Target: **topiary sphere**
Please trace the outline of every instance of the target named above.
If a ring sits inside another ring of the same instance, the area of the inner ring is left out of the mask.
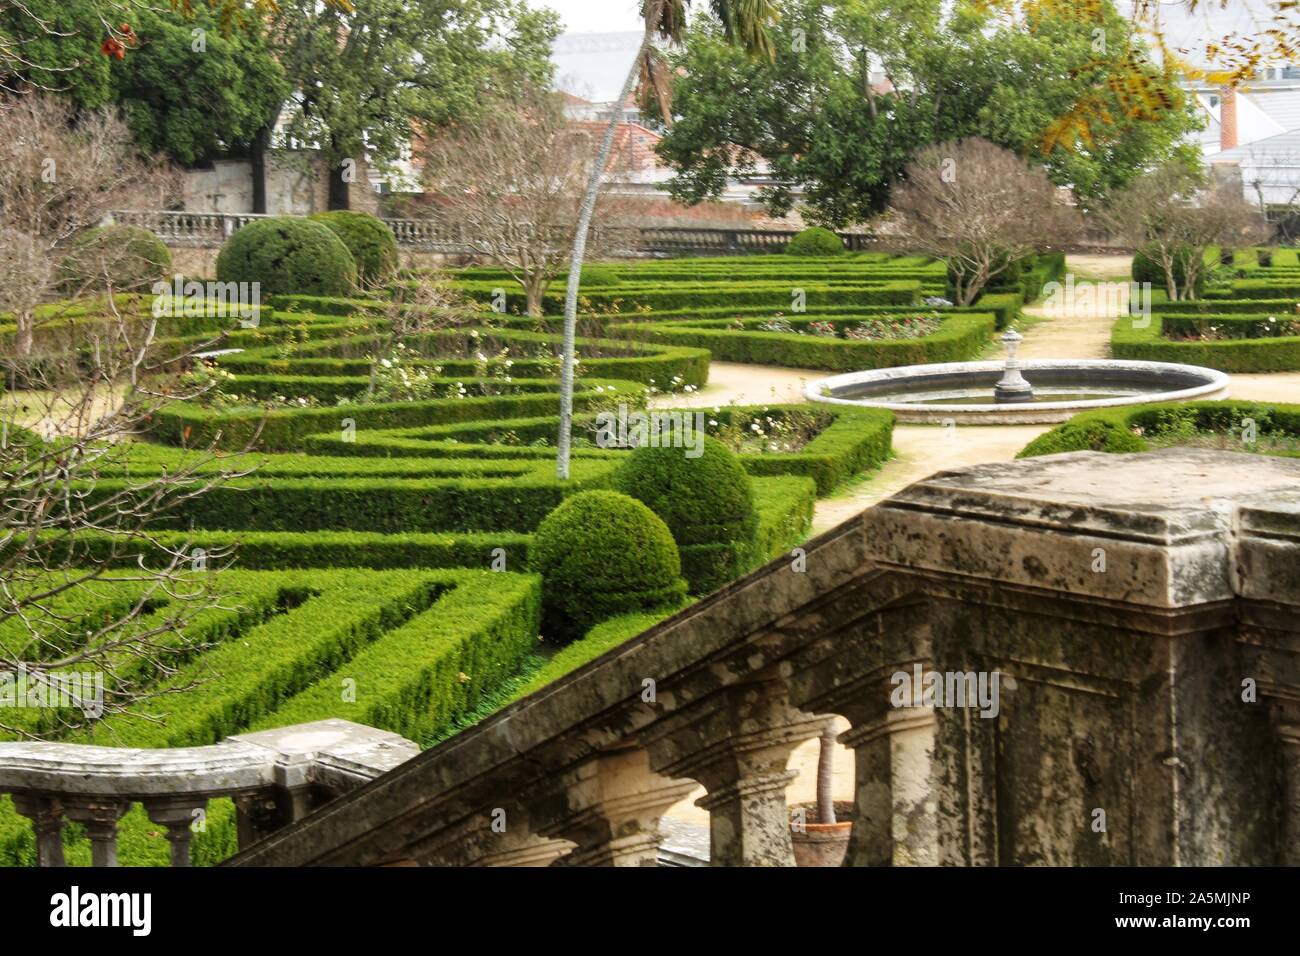
[[[667,524],[679,546],[744,542],[752,537],[756,523],[752,481],[736,455],[716,438],[704,437],[701,455],[695,458],[686,457],[687,449],[676,447],[641,447],[632,452],[616,478],[618,489],[644,502]]]
[[[110,286],[116,290],[134,290],[147,289],[170,274],[172,261],[169,251],[157,236],[148,229],[130,225],[110,225],[89,230],[76,237],[60,266],[60,280],[66,291],[73,292],[103,290]]]
[[[807,257],[828,257],[842,255],[846,250],[840,238],[828,229],[821,227],[811,227],[802,231],[789,242],[785,250],[788,255]]]
[[[1154,288],[1167,289],[1167,280],[1160,258],[1152,247],[1148,246],[1138,250],[1133,259],[1132,266],[1132,277],[1137,283],[1150,282]],[[1187,266],[1195,252],[1189,248],[1184,247],[1174,251],[1174,278],[1178,285],[1179,297],[1183,297]],[[1203,286],[1204,269],[1198,278],[1196,292],[1199,296]]]
[[[389,227],[376,217],[367,213],[341,210],[313,214],[309,219],[322,223],[339,237],[349,250],[356,264],[360,283],[368,287],[388,281],[396,274],[399,264],[398,242]]]
[[[543,577],[543,629],[550,640],[569,640],[582,637],[593,625],[617,614],[677,606],[686,598],[686,583],[681,577],[681,560],[668,526],[643,503],[616,491],[584,491],[567,498],[538,525],[530,552],[530,566]]]
[[[223,282],[260,282],[260,295],[291,294],[326,296],[347,296],[355,290],[357,276],[356,265],[347,247],[329,227],[305,218],[285,216],[256,220],[240,228],[223,246],[217,259],[217,280]]]

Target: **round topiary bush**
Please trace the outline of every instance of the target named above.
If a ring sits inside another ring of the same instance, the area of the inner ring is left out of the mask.
[[[260,295],[291,294],[326,296],[347,296],[355,290],[357,276],[356,265],[347,247],[331,229],[319,222],[297,217],[273,217],[252,222],[239,229],[223,246],[217,259],[217,279],[222,282],[260,282]]]
[[[360,283],[367,288],[388,281],[395,275],[399,265],[399,253],[397,241],[389,227],[376,217],[367,213],[344,210],[336,210],[312,215],[309,219],[322,223],[337,235],[347,247],[356,264]]]
[[[642,501],[666,522],[679,546],[703,543],[729,542],[746,539],[753,531],[755,517],[752,481],[736,454],[715,438],[703,436],[702,448],[698,457],[687,457],[688,449],[677,447],[642,447],[633,451],[618,473],[617,486],[619,490]]]
[[[789,242],[786,248],[786,253],[793,256],[814,257],[828,257],[841,255],[846,251],[843,242],[831,231],[822,227],[811,227],[802,231]]]
[[[1137,251],[1132,261],[1132,278],[1139,283],[1150,282],[1154,288],[1167,289],[1167,281],[1164,269],[1158,256],[1153,255],[1151,246]],[[1184,297],[1184,289],[1187,264],[1195,253],[1190,248],[1183,248],[1176,251],[1174,258],[1174,278],[1178,286],[1180,298]],[[1202,291],[1205,270],[1202,270],[1197,281],[1196,295]]]
[[[607,618],[624,613],[678,606],[686,596],[686,583],[681,577],[681,560],[668,526],[644,504],[617,491],[585,491],[567,498],[538,525],[530,552],[530,566],[543,577],[543,628],[548,639],[561,641],[579,638],[594,625]]]
[[[111,225],[86,231],[74,240],[60,265],[60,280],[66,291],[75,292],[103,290],[110,286],[116,290],[143,290],[166,278],[171,270],[172,260],[168,250],[158,237],[148,229],[130,225]]]

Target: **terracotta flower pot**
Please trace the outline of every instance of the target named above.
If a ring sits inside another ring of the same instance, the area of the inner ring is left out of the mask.
[[[791,837],[796,865],[800,867],[837,867],[843,864],[852,828],[853,803],[837,801],[835,807],[837,822],[832,824],[806,822],[801,824],[791,820]],[[794,809],[804,809],[806,820],[815,819],[815,805],[802,805]]]

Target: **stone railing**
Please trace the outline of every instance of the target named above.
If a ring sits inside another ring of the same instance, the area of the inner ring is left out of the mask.
[[[649,864],[655,862],[662,814],[696,785],[705,787],[714,865],[789,865],[792,851],[786,794],[789,754],[834,714],[849,721],[840,741],[855,751],[857,796],[846,865],[1015,864],[1109,865],[1300,864],[1300,460],[1172,448],[1134,456],[1081,453],[974,467],[931,476],[493,716],[240,852],[232,865],[374,864],[501,865]]]
[[[726,255],[781,251],[798,231],[679,227],[645,227],[629,230],[626,239],[620,235],[619,248],[625,240],[629,246],[628,254],[693,255]],[[109,218],[115,222],[149,228],[166,243],[179,246],[217,247],[244,224],[265,216],[253,214],[194,213],[167,211],[114,211]],[[435,220],[396,218],[384,218],[401,245],[426,251],[450,254],[471,254],[481,251],[464,227]],[[851,251],[873,248],[873,237],[857,233],[840,233],[841,238]]]
[[[116,866],[117,823],[133,804],[142,804],[151,820],[166,830],[173,866],[189,866],[189,842],[209,800],[222,796],[235,799],[239,845],[242,849],[279,827],[300,818],[324,800],[349,792],[418,753],[416,745],[399,736],[342,720],[326,721],[234,736],[216,745],[188,748],[147,750],[60,743],[0,743],[0,793],[11,793],[17,811],[32,820],[40,866],[64,866],[62,830],[65,819],[82,824],[91,843],[93,865]]]

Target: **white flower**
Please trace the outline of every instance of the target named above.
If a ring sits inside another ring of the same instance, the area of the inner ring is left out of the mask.
[[[381,365],[385,368],[392,368],[392,362],[388,359],[381,360]]]

